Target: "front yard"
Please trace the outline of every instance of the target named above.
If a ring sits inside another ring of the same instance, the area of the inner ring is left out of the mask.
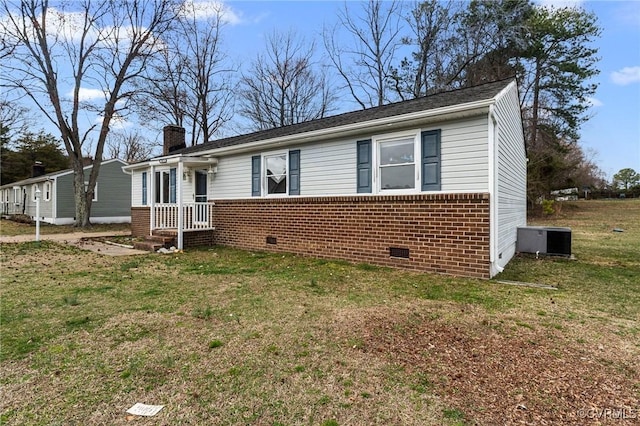
[[[49,242],[1,245],[0,307],[1,335],[0,372],[0,424],[116,424],[327,425],[600,424],[619,416],[620,424],[638,424],[640,414],[640,200],[578,202],[564,206],[562,214],[545,224],[572,227],[574,260],[521,256],[513,260],[499,279],[557,286],[557,290],[501,284],[496,280],[487,281],[415,273],[341,262],[215,247],[164,256],[153,254],[130,257],[108,257]],[[154,418],[128,417],[125,411],[136,402],[166,406]]]

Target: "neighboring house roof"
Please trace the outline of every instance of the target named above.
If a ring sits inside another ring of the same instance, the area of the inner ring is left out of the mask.
[[[46,174],[6,184],[0,186],[2,189],[42,182],[73,173],[73,169],[65,169],[54,172],[46,173]],[[107,164],[114,162],[118,162],[125,165],[129,164],[119,159],[109,159],[111,160],[106,160],[101,163],[101,167]],[[94,164],[90,164],[82,168],[85,170],[92,168]]]
[[[209,150],[294,135],[363,122],[409,114],[421,111],[428,111],[458,105],[493,99],[514,80],[509,79],[484,84],[467,88],[459,89],[376,107],[341,114],[300,123],[212,141],[172,152],[171,155],[191,154]]]

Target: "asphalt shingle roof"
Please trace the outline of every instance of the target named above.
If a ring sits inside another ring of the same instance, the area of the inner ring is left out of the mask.
[[[459,89],[386,105],[350,112],[286,126],[211,141],[172,152],[172,154],[190,154],[208,150],[298,134],[373,120],[440,108],[490,99],[494,97],[514,80],[508,79],[484,84],[467,88]]]

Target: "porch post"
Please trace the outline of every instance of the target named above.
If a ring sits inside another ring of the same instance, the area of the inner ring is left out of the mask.
[[[155,167],[153,164],[150,169],[150,176],[148,176],[148,186],[150,189],[148,195],[150,210],[150,228],[149,235],[152,235],[155,227],[155,195],[156,191],[155,186]]]
[[[178,249],[181,250],[183,249],[183,224],[184,220],[183,201],[183,192],[182,187],[184,166],[181,158],[178,163],[177,173],[176,180],[177,181],[176,188],[177,193],[176,196],[178,208],[177,232],[178,242],[177,240]]]

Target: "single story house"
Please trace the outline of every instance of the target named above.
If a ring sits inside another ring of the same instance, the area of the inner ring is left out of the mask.
[[[185,147],[183,129],[171,126],[165,127],[163,156],[123,167],[132,177],[132,233],[139,236],[174,230],[179,248],[202,244],[218,244],[254,250],[271,250],[464,276],[488,278],[500,272],[516,251],[517,227],[526,224],[526,155],[516,81],[499,81],[334,116]]]
[[[2,203],[2,215],[27,215],[34,219],[36,215],[36,190],[40,189],[40,219],[45,222],[57,225],[73,224],[75,220],[75,207],[73,183],[74,173],[72,169],[42,174],[35,173],[34,177],[0,186],[0,195]],[[131,177],[121,169],[128,163],[118,159],[102,161],[92,203],[90,219],[92,223],[129,223],[131,219]],[[89,165],[84,168],[87,180],[93,166]]]

